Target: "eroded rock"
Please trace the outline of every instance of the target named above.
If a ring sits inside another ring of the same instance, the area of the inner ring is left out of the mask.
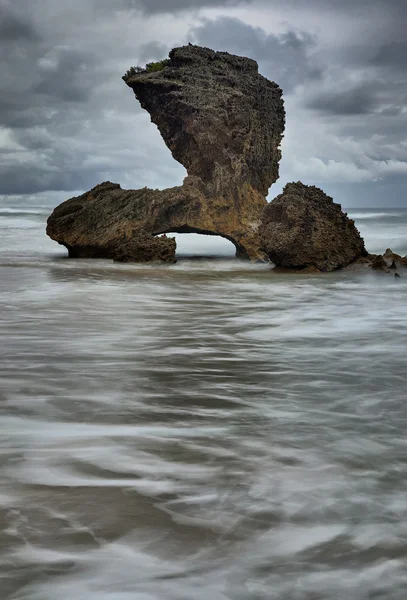
[[[129,241],[125,242],[113,252],[113,259],[118,262],[134,262],[175,263],[176,259],[175,255],[176,251],[176,242],[175,238],[170,238],[165,235],[155,237],[143,231],[133,236]]]
[[[348,265],[359,258],[367,255],[363,240],[354,224],[341,209],[340,205],[336,203],[319,188],[298,183],[288,183],[282,193],[266,207],[262,224],[259,231],[263,246],[270,260],[279,266],[295,269],[315,267],[321,271],[331,271]]]
[[[371,265],[372,269],[378,271],[390,272],[389,271],[388,264],[382,255],[378,255],[376,256],[375,256]]]
[[[390,268],[397,268],[400,266],[407,266],[407,256],[403,257],[395,253],[389,248],[388,248],[383,255],[384,259],[387,261],[390,266]]]
[[[141,231],[154,235],[166,232],[193,232],[224,236],[235,244],[238,256],[255,260],[266,259],[258,233],[269,187],[278,178],[278,164],[281,156],[280,147],[285,121],[281,88],[258,73],[257,63],[253,60],[194,46],[185,46],[171,51],[167,62],[162,70],[151,72],[133,72],[126,75],[124,80],[150,115],[175,159],[185,166],[189,174],[182,186],[163,190],[122,190],[119,185],[106,182],[79,197],[68,200],[56,208],[48,220],[47,233],[51,238],[67,247],[70,256],[114,257],[119,249]]]
[[[389,273],[392,271],[396,271],[400,268],[407,267],[407,257],[403,257],[393,252],[389,247],[383,255],[371,255],[370,265],[373,270],[378,271]],[[401,276],[397,272],[394,274],[397,278]]]

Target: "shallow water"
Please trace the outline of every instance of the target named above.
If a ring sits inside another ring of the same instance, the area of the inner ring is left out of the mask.
[[[47,207],[0,207],[0,405],[2,428],[0,439],[0,600],[246,600],[405,599],[407,586],[407,510],[406,315],[407,273],[400,279],[370,272],[340,272],[319,276],[274,274],[267,265],[252,265],[227,258],[201,261],[181,260],[173,267],[116,265],[108,261],[66,260],[63,250],[46,238],[42,230]],[[355,211],[355,218],[372,252],[392,249],[407,254],[407,212]]]

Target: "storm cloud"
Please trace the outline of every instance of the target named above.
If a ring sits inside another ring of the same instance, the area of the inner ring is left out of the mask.
[[[2,84],[0,100],[0,195],[45,194],[54,191],[58,201],[63,191],[69,196],[110,178],[126,187],[165,187],[180,183],[185,174],[183,167],[174,161],[156,129],[120,77],[130,66],[164,58],[172,47],[189,42],[252,57],[258,61],[260,72],[282,86],[287,112],[287,128],[282,149],[281,180],[270,190],[273,197],[288,179],[321,185],[345,204],[385,201],[382,185],[389,185],[395,196],[391,204],[404,203],[407,189],[407,87],[406,76],[407,50],[402,24],[407,11],[404,0],[308,0],[266,1],[178,0],[83,0],[80,5],[66,0],[0,1],[0,73]]]
[[[194,43],[220,50],[225,50],[235,54],[240,54],[253,57],[258,61],[261,73],[278,83],[285,93],[289,93],[295,86],[307,80],[319,79],[322,75],[321,69],[312,58],[312,52],[316,45],[316,40],[306,32],[290,30],[280,34],[267,33],[261,28],[248,25],[237,19],[222,17],[215,20],[207,20],[201,25],[190,31]]]
[[[372,113],[381,104],[375,95],[374,90],[369,85],[359,85],[349,89],[332,90],[327,93],[316,94],[313,99],[310,100],[307,105],[311,108],[334,115],[360,115]]]
[[[129,0],[129,4],[135,7],[140,6],[145,12],[150,13],[171,12],[175,10],[197,9],[206,6],[217,6],[221,5],[232,6],[238,4],[240,0]]]

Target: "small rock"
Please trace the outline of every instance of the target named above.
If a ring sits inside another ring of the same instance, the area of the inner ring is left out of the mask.
[[[394,276],[396,278],[400,278],[401,276],[397,273],[395,273]]]
[[[164,235],[161,237],[156,237],[146,232],[142,231],[137,234],[114,251],[113,259],[118,262],[135,262],[176,263],[175,253],[176,249],[176,243],[175,238],[169,238]]]
[[[311,265],[309,266],[304,268],[297,271],[295,272],[302,274],[306,274],[321,273],[320,269],[313,265]]]
[[[374,259],[372,265],[371,265],[373,270],[388,272],[388,266],[382,255],[377,255]]]
[[[383,255],[384,257],[385,258],[389,260],[393,260],[396,258],[400,258],[398,257],[400,256],[395,253],[389,248],[388,247]]]
[[[390,268],[396,268],[399,266],[403,266],[403,265],[407,266],[407,257],[403,257],[394,252],[389,248],[385,251],[385,252],[383,256],[387,261],[391,261],[391,265]],[[395,267],[392,266],[394,263]]]

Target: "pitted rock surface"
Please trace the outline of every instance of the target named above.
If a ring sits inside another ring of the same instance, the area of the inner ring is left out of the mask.
[[[165,235],[161,236],[153,236],[143,231],[135,235],[126,243],[120,246],[114,253],[113,257],[116,262],[133,262],[176,263],[176,240]]]
[[[269,187],[278,177],[278,164],[281,156],[280,147],[285,121],[282,93],[278,85],[260,76],[256,61],[192,45],[172,49],[168,64],[160,71],[138,73],[123,77],[143,107],[148,111],[175,159],[184,165],[188,173],[183,185],[165,190],[123,190],[116,184],[104,183],[76,198],[70,199],[55,209],[48,221],[47,232],[50,237],[68,248],[70,256],[97,256],[112,257],[140,231],[154,235],[166,232],[195,232],[223,236],[235,244],[238,256],[254,260],[265,258],[258,233]]]
[[[319,188],[298,183],[288,183],[282,193],[267,206],[259,233],[268,256],[277,266],[293,269],[301,269],[314,266],[321,271],[331,271],[348,265],[367,254],[364,243],[353,221],[341,210],[341,206],[337,204]]]
[[[170,53],[170,65],[158,72],[137,74],[123,79],[133,90],[142,107],[148,111],[175,159],[185,166],[188,174],[200,178],[209,194],[226,194],[246,184],[266,196],[271,185],[278,177],[278,163],[281,157],[279,147],[284,129],[285,115],[281,97],[282,93],[277,84],[269,81],[258,73],[258,65],[254,60],[191,45],[173,49]]]

